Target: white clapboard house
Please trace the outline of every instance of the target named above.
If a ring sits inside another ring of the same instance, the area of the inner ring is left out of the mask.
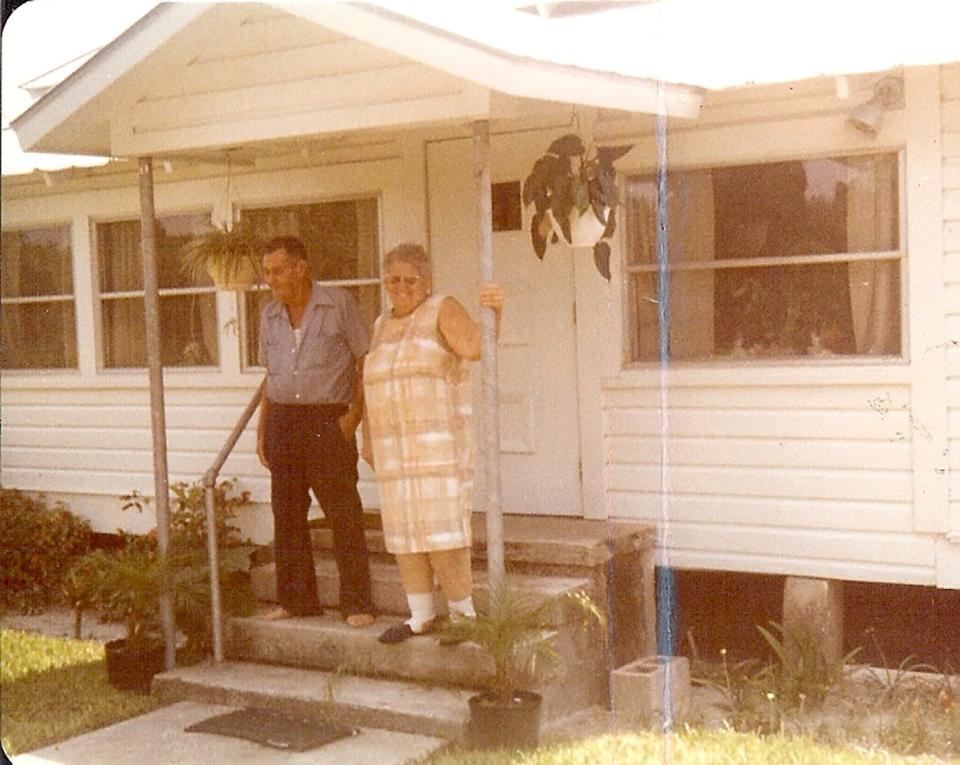
[[[489,124],[495,270],[508,295],[499,352],[503,502],[506,513],[535,516],[548,528],[556,516],[656,525],[658,551],[675,567],[960,588],[960,60],[935,39],[917,54],[902,53],[895,41],[917,35],[906,3],[900,31],[884,14],[876,48],[847,60],[830,56],[850,34],[825,17],[816,42],[760,16],[755,37],[702,6],[695,22],[666,3],[548,4],[341,3],[161,4],[70,73],[33,86],[40,98],[11,124],[23,151],[113,158],[96,166],[38,170],[5,162],[2,192],[2,484],[62,499],[101,530],[150,528],[154,518],[120,510],[119,494],[154,491],[139,245],[138,158],[152,157],[159,229],[161,330],[170,480],[197,480],[205,472],[264,375],[256,360],[257,313],[266,291],[224,292],[183,278],[175,257],[180,244],[212,222],[247,219],[263,234],[298,233],[311,248],[317,279],[351,288],[371,323],[386,299],[379,281],[382,254],[400,241],[424,242],[434,256],[436,288],[458,296],[476,315],[478,215],[473,175],[473,124]],[[551,244],[542,262],[533,253],[519,185],[553,138],[576,131],[592,146],[633,146],[616,164],[622,200],[608,281],[597,272],[590,251]],[[223,468],[258,502],[242,518],[244,530],[260,542],[271,539],[268,476],[257,460],[250,427]],[[661,281],[657,259],[657,169],[666,170],[667,269]],[[360,484],[366,506],[377,508],[376,482],[363,465]],[[930,24],[931,4],[919,5],[914,21]],[[779,70],[773,65],[802,49],[809,53]]]

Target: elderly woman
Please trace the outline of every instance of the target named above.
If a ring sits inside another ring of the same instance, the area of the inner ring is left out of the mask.
[[[392,307],[377,319],[363,373],[367,414],[364,420],[363,458],[375,469],[380,491],[382,520],[386,549],[395,555],[410,611],[410,618],[387,629],[378,639],[385,643],[397,643],[432,630],[436,617],[433,589],[436,576],[452,613],[474,616],[470,555],[473,470],[469,374],[462,361],[480,359],[480,329],[454,297],[432,294],[430,258],[420,245],[400,244],[385,255],[385,284]],[[480,304],[495,310],[498,330],[503,300],[501,287],[491,283],[480,288]]]

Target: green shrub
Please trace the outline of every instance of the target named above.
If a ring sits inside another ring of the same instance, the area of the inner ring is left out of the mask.
[[[105,620],[126,622],[128,639],[144,639],[158,631],[158,603],[163,575],[168,575],[177,625],[187,638],[186,653],[197,655],[210,652],[211,638],[209,566],[206,545],[205,497],[202,484],[180,482],[170,486],[170,540],[165,563],[160,558],[155,530],[143,536],[120,532],[123,544],[120,550],[94,552],[80,559],[70,572],[69,581],[71,595],[79,623],[81,611],[94,607]],[[240,541],[238,529],[231,524],[237,510],[249,502],[248,492],[234,493],[234,482],[224,481],[215,487],[215,505],[222,604],[225,615],[238,615],[252,613],[254,602],[247,573],[252,545]],[[124,509],[143,510],[150,500],[134,492],[121,498]]]
[[[32,613],[41,612],[51,605],[62,600],[62,590],[66,574],[75,559],[89,551],[93,534],[87,521],[74,515],[60,501],[49,507],[42,497],[34,498],[18,490],[0,488],[0,569],[2,573],[2,602],[4,607]]]

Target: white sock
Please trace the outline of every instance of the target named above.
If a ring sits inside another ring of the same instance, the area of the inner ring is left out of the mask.
[[[463,616],[472,617],[476,617],[476,614],[473,603],[472,596],[468,596],[461,600],[448,602],[448,606],[451,613]]]
[[[408,593],[406,597],[410,611],[411,617],[405,621],[414,633],[418,633],[422,632],[424,626],[435,618],[436,614],[433,593]]]

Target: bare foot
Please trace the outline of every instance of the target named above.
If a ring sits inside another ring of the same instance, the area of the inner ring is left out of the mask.
[[[363,613],[349,614],[345,619],[346,623],[353,628],[361,628],[369,626],[374,623],[375,619],[374,615]]]
[[[281,620],[291,618],[293,617],[284,607],[280,607],[262,615],[262,618],[266,620]]]

